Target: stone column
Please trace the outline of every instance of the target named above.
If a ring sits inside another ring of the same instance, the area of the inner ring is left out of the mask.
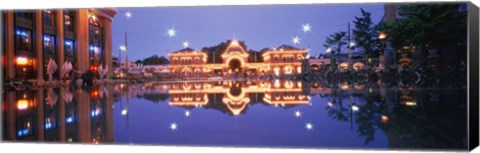
[[[76,39],[77,43],[76,44],[77,58],[77,62],[76,64],[79,71],[84,72],[88,69],[89,65],[88,61],[89,57],[88,50],[89,41],[88,26],[88,20],[89,14],[88,9],[78,9],[75,16]]]
[[[15,31],[14,24],[14,13],[11,11],[7,11],[9,12],[5,12],[5,19],[6,23],[4,24],[5,26],[5,46],[5,56],[4,58],[6,66],[6,74],[4,74],[6,77],[13,78],[15,77],[15,59],[14,42],[15,38],[14,31]]]
[[[57,56],[59,56],[58,59],[58,71],[59,77],[61,80],[64,76],[62,73],[62,66],[63,68],[65,54],[64,53],[64,17],[63,10],[57,10],[56,13],[56,20],[55,18],[56,24],[55,23],[56,27],[57,40],[56,38],[57,46]]]
[[[103,59],[104,64],[108,67],[108,71],[106,75],[106,79],[110,79],[113,74],[112,55],[112,20],[106,18],[102,18],[102,23],[104,26],[104,49],[104,58],[106,59]]]
[[[43,31],[42,27],[43,23],[42,16],[42,10],[37,10],[35,11],[34,28],[34,35],[32,36],[36,37],[32,40],[35,40],[34,47],[35,52],[36,50],[36,61],[37,77],[37,81],[43,81],[44,79],[44,69],[43,50],[43,35],[42,31]]]

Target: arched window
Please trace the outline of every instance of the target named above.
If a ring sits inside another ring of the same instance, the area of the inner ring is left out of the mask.
[[[94,65],[100,64],[103,58],[104,54],[103,47],[104,47],[103,42],[104,39],[103,28],[99,20],[95,15],[91,15],[89,18],[89,60],[90,64],[96,64]]]
[[[276,55],[274,57],[274,62],[278,62],[279,61],[279,57],[280,56]]]

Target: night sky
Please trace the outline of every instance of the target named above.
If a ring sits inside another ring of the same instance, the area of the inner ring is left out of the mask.
[[[380,3],[370,3],[368,4],[335,4],[269,5],[229,6],[201,6],[179,7],[154,7],[132,8],[117,8],[118,12],[113,21],[113,55],[118,58],[119,46],[124,45],[124,32],[128,31],[128,56],[131,61],[148,57],[155,54],[162,56],[167,56],[167,52],[183,49],[182,42],[188,40],[190,48],[199,49],[216,45],[229,39],[235,38],[246,43],[247,49],[258,50],[275,47],[286,44],[301,48],[310,48],[309,54],[313,56],[325,52],[323,45],[325,38],[334,32],[347,31],[347,23],[350,22],[352,29],[354,17],[361,15],[360,8],[372,13],[372,21],[377,24],[384,15],[384,5]],[[176,31],[176,36],[170,38],[166,32],[172,28]],[[302,31],[302,25],[309,24],[312,30],[308,32]],[[300,44],[293,45],[292,38],[296,36],[300,37]],[[125,17],[126,12],[131,12],[132,18]],[[126,57],[122,52],[122,61]]]

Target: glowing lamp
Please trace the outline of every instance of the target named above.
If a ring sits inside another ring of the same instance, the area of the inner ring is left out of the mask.
[[[388,116],[384,115],[381,116],[381,121],[384,123],[388,122],[389,120]]]
[[[29,106],[28,105],[28,101],[24,99],[20,99],[22,100],[18,100],[17,103],[17,109],[20,110],[24,110],[28,108]]]
[[[28,63],[28,58],[24,57],[17,57],[16,61],[17,65],[27,65]]]
[[[407,106],[415,106],[418,104],[414,101],[407,101],[403,103]]]
[[[380,32],[378,36],[378,38],[382,40],[387,38],[387,34],[383,32]]]
[[[359,107],[355,105],[354,105],[350,108],[354,111],[358,111],[359,109]]]
[[[120,46],[120,50],[122,51],[126,51],[126,49],[127,49],[125,45],[121,45],[123,46]]]

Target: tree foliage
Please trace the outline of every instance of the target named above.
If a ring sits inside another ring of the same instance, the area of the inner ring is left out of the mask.
[[[153,56],[143,59],[142,62],[145,65],[158,65],[169,64],[169,60],[165,57],[163,56],[153,55]]]
[[[366,55],[369,56],[373,55],[374,48],[376,47],[377,43],[377,38],[378,32],[376,28],[375,29],[376,25],[374,25],[371,19],[371,13],[365,11],[365,10],[361,9],[361,14],[363,14],[359,17],[355,17],[355,19],[353,22],[355,27],[353,30],[352,29],[354,42],[355,42],[357,47],[360,47],[364,49]]]
[[[419,4],[415,5],[404,5],[400,6],[398,10],[399,18],[390,22],[386,22],[385,27],[385,31],[388,33],[393,46],[399,48],[403,46],[416,46],[425,47],[426,45],[439,44],[444,37],[449,35],[452,31],[450,30],[461,29],[461,27],[454,27],[449,30],[445,29],[442,31],[442,27],[446,25],[454,13],[456,7],[451,7],[454,5],[436,4]]]

